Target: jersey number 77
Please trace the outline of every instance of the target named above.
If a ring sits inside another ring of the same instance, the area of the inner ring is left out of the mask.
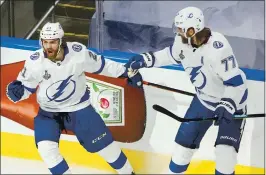
[[[236,66],[236,64],[235,59],[233,55],[232,55],[228,57],[223,59],[222,61],[221,59],[221,63],[225,65],[225,72],[226,72],[231,68],[235,68]]]

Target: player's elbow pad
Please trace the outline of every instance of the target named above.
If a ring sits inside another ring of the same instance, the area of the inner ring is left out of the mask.
[[[15,80],[9,84],[8,85],[6,91],[7,97],[13,102],[17,102],[23,99],[25,99],[25,95],[28,96],[30,96],[28,95],[34,91],[30,92],[32,91],[27,92],[26,88],[24,86],[21,81]]]

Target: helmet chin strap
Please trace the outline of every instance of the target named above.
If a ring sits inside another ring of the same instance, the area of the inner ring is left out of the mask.
[[[61,50],[62,39],[60,37],[59,46],[57,53],[55,57],[57,57],[58,53],[59,54]]]
[[[188,44],[191,45],[191,38],[195,36],[196,33],[195,32],[192,36],[188,37],[186,35],[186,37],[188,40]]]
[[[186,38],[188,39],[188,44],[191,45],[191,37]]]

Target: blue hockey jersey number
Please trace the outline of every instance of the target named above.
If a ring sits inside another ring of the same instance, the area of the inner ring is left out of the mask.
[[[231,62],[231,65],[232,63],[231,68],[235,68],[236,66],[236,64],[235,59],[233,55],[232,55],[228,57],[223,59],[222,61],[221,59],[221,63],[225,65],[225,71],[226,73],[229,69],[229,65]]]

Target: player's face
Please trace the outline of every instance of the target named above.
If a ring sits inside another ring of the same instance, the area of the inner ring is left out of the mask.
[[[42,44],[45,51],[49,59],[50,58],[54,58],[58,55],[57,54],[59,47],[59,39],[55,39],[51,40],[47,39],[49,40],[42,40]]]

